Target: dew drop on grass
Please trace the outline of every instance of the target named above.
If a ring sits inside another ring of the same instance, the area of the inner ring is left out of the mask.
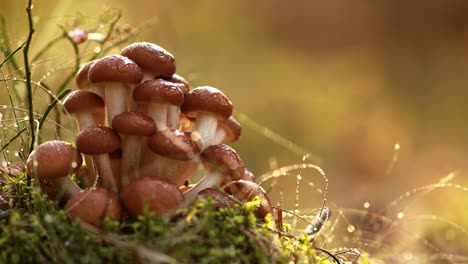
[[[77,162],[73,161],[72,164],[71,164],[73,169],[74,169],[78,166]]]
[[[297,175],[297,179],[298,181],[302,180],[302,176],[301,175]]]
[[[404,217],[404,213],[403,212],[399,212],[397,215],[398,220],[399,219],[402,219]]]
[[[100,47],[96,47],[94,50],[95,53],[99,53],[101,50],[101,48]]]
[[[365,203],[364,201],[363,207],[367,209],[370,207],[370,203],[366,201]]]
[[[54,222],[53,221],[53,219],[50,214],[46,214],[44,217],[45,222],[50,223]]]
[[[348,225],[347,230],[349,233],[353,233],[355,231],[355,227],[352,225]]]

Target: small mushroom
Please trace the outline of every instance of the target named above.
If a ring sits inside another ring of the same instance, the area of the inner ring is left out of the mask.
[[[146,42],[139,42],[128,45],[121,52],[122,55],[131,59],[137,63],[142,69],[144,74],[143,81],[150,80],[154,79],[156,75],[161,75],[167,78],[171,78],[176,70],[176,66],[174,56],[170,53],[161,47],[155,44]]]
[[[233,110],[233,105],[225,95],[219,90],[215,88],[207,86],[199,87],[192,90],[185,96],[185,100],[181,107],[181,110],[187,118],[196,119],[195,126],[192,135],[195,137],[200,136],[200,146],[202,150],[210,145],[216,133],[218,120],[219,121],[227,120],[231,115]]]
[[[268,197],[262,187],[253,182],[249,181],[241,180],[236,180],[238,181],[233,181],[229,183],[223,188],[225,192],[231,195],[240,201],[240,202],[245,203],[251,201],[256,197],[258,197],[260,201],[259,206],[255,212],[256,216],[260,218],[264,218],[268,213],[272,213],[272,209],[270,201]]]
[[[104,90],[102,86],[102,85],[95,83],[90,82],[88,76],[88,74],[89,70],[94,63],[96,61],[91,61],[81,66],[75,77],[75,81],[77,85],[80,90],[88,90],[97,94],[102,98],[106,98],[104,96]]]
[[[76,138],[76,145],[78,150],[85,155],[91,155],[91,156],[98,171],[98,176],[102,177],[103,187],[104,187],[117,193],[117,185],[114,178],[109,157],[109,153],[115,151],[121,147],[121,140],[119,136],[115,131],[108,127],[100,126],[90,126],[79,132]]]
[[[158,131],[163,131],[167,129],[167,112],[169,104],[179,106],[184,102],[184,94],[181,87],[186,87],[182,84],[173,83],[162,79],[155,79],[146,81],[136,86],[133,95],[134,101],[139,104],[147,104],[147,114],[155,121]]]
[[[88,75],[89,80],[93,83],[102,83],[105,90],[105,100],[107,107],[107,112],[108,124],[110,125],[114,117],[119,114],[127,111],[127,94],[129,89],[131,90],[130,86],[139,83],[142,79],[143,75],[141,69],[135,62],[128,58],[120,55],[110,55],[112,56],[107,56],[95,61],[89,70]]]
[[[101,116],[103,117],[105,106],[103,99],[95,93],[89,91],[83,90],[78,90],[70,93],[66,98],[63,103],[66,110],[76,118],[78,126],[78,131],[89,126],[99,124],[104,124],[104,120],[100,120],[99,119],[97,123],[94,116]]]
[[[241,159],[234,149],[227,145],[220,144],[218,145],[214,145],[207,148],[200,154],[201,159],[208,173],[205,177],[198,182],[194,187],[184,193],[185,199],[185,204],[187,205],[191,203],[195,200],[196,196],[201,190],[212,187],[219,187],[224,182],[233,181],[242,178],[245,172],[245,167]]]
[[[42,190],[51,198],[57,198],[59,193],[63,193],[64,198],[68,198],[73,194],[81,190],[71,179],[67,176],[80,168],[82,164],[82,157],[74,147],[69,143],[57,140],[45,142],[37,146],[37,148],[31,152],[26,162],[27,174],[35,176],[39,179],[41,185],[48,185],[47,188],[43,186]]]
[[[125,112],[116,116],[112,121],[112,126],[115,131],[127,136],[122,148],[122,156],[121,179],[122,186],[124,187],[133,179],[138,178],[139,174],[141,147],[142,138],[151,136],[156,130],[156,126],[153,120],[148,116],[139,112]]]
[[[179,124],[180,112],[180,106],[178,105],[169,105],[168,108],[167,124],[169,128],[175,129],[179,129],[180,123]],[[182,84],[182,85],[178,87],[181,89],[184,94],[187,94],[190,86],[187,80],[186,80],[181,76],[177,74],[175,74],[170,78],[164,78],[164,76],[157,76],[162,78],[173,83]]]
[[[214,145],[220,144],[224,142],[233,142],[238,140],[241,135],[241,126],[237,120],[233,117],[232,116],[228,119],[223,121],[218,122],[216,133],[214,138],[211,144]]]
[[[99,228],[103,225],[104,219],[107,217],[116,221],[120,221],[121,215],[121,205],[117,195],[113,192],[102,188],[94,188],[81,191],[76,193],[69,199],[65,205],[65,209],[72,217]]]
[[[172,212],[183,205],[184,197],[182,193],[176,185],[170,181],[166,179],[158,177],[151,177],[145,176],[134,180],[125,188],[122,196],[123,202],[128,210],[134,215],[143,215],[145,206],[146,206],[150,212],[154,212],[156,215],[161,216]]]
[[[150,137],[148,144],[150,149],[155,153],[159,155],[160,163],[151,163],[142,168],[142,174],[146,174],[152,171],[158,171],[160,176],[172,180],[177,186],[181,185],[192,176],[193,172],[197,169],[199,161],[195,158],[199,152],[199,149],[196,143],[191,138],[190,133],[172,129],[168,129],[168,130],[157,132]]]

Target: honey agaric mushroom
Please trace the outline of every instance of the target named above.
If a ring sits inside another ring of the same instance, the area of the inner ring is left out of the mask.
[[[156,129],[156,126],[153,120],[148,116],[140,112],[124,112],[114,117],[112,121],[112,126],[115,131],[127,136],[122,149],[121,183],[124,188],[131,180],[139,177],[140,156],[141,150],[141,142],[143,137],[148,137],[155,133]]]
[[[222,121],[218,122],[215,136],[212,142],[210,143],[213,145],[221,144],[223,142],[233,142],[238,140],[241,135],[241,126],[237,120],[233,117],[231,116],[230,118],[224,121]]]
[[[225,193],[221,190],[214,188],[206,188],[198,193],[197,195],[197,199],[212,199],[214,203],[213,205],[214,209],[216,209],[233,206],[235,204],[235,200],[231,198]]]
[[[102,179],[103,187],[111,190],[117,193],[117,185],[114,178],[108,153],[115,151],[121,147],[121,140],[119,136],[115,131],[108,127],[100,126],[91,126],[84,129],[77,134],[76,141],[77,150],[86,155],[91,155],[92,158],[98,170],[98,174]]]
[[[260,198],[259,199],[260,203],[255,213],[259,218],[264,218],[268,213],[272,213],[272,209],[270,201],[268,197],[262,187],[253,182],[244,180],[236,180],[238,181],[233,181],[228,184],[222,189],[227,193],[233,196],[241,202],[244,203],[251,201],[256,197]]]
[[[121,52],[122,55],[131,59],[137,63],[142,69],[144,74],[142,81],[150,80],[154,79],[156,75],[161,75],[167,78],[171,78],[176,70],[176,66],[174,56],[170,53],[161,47],[155,44],[146,42],[139,42],[128,45]]]
[[[94,188],[81,191],[74,194],[67,202],[64,209],[74,218],[79,219],[84,222],[99,228],[103,223],[105,218],[107,217],[116,221],[119,221],[121,217],[121,205],[117,195],[113,192],[102,188]]]
[[[191,203],[195,200],[196,196],[201,190],[212,187],[219,187],[224,182],[237,180],[243,177],[245,171],[245,167],[241,159],[234,149],[227,145],[223,144],[213,145],[205,149],[200,155],[202,161],[208,173],[205,177],[198,182],[194,187],[184,193],[185,199],[185,204],[187,205]]]
[[[202,150],[209,146],[215,136],[218,122],[219,121],[227,120],[231,115],[233,110],[233,105],[225,95],[219,90],[215,88],[207,86],[199,87],[192,90],[185,96],[185,100],[181,107],[181,110],[187,118],[196,119],[196,121],[192,136],[197,137],[197,133],[200,138]]]
[[[167,120],[167,124],[169,128],[175,129],[179,129],[180,124],[179,120],[180,116],[180,106],[178,105],[169,105],[168,107]],[[188,81],[186,80],[181,76],[177,74],[175,74],[170,78],[164,78],[164,76],[158,76],[173,83],[182,84],[182,85],[178,87],[181,89],[184,94],[186,94],[189,92],[189,88],[190,86]]]
[[[176,185],[170,181],[166,179],[158,177],[150,177],[146,176],[133,180],[124,190],[122,196],[123,202],[128,210],[134,215],[141,215],[144,213],[145,203],[148,207],[148,210],[155,213],[157,215],[161,216],[174,211],[182,205],[184,201],[184,197],[182,193]]]
[[[128,58],[120,55],[110,55],[112,56],[107,56],[95,61],[89,70],[88,77],[92,83],[102,83],[105,88],[105,100],[107,107],[107,112],[108,124],[110,125],[114,117],[119,114],[127,111],[127,96],[128,90],[132,90],[130,86],[139,83],[142,79],[143,75],[141,69],[135,62]]]
[[[48,181],[51,185],[48,193],[49,197],[54,198],[55,195],[62,192],[64,197],[67,198],[73,194],[81,190],[68,176],[71,173],[79,169],[82,164],[82,158],[80,153],[69,143],[57,140],[45,142],[37,146],[37,148],[31,152],[26,162],[27,174],[35,176],[41,181]]]
[[[97,84],[90,82],[90,81],[88,77],[89,70],[94,63],[96,61],[90,61],[82,66],[77,73],[75,79],[75,81],[77,85],[80,90],[87,90],[93,92],[97,94],[102,98],[104,98],[104,90],[102,86],[102,85]]]
[[[167,111],[169,105],[175,105],[180,106],[184,101],[184,94],[181,87],[186,87],[182,84],[174,83],[161,79],[155,79],[146,81],[136,86],[133,95],[134,100],[136,103],[148,105],[147,114],[155,121],[158,131],[163,131],[167,129]]]
[[[154,163],[147,165],[142,170],[142,174],[146,174],[156,170],[161,170],[159,175],[172,181],[178,186],[183,184],[191,176],[198,166],[198,159],[194,160],[199,151],[197,144],[191,138],[190,133],[172,129],[168,129],[168,130],[157,132],[150,137],[148,144],[150,149],[155,153],[161,156],[161,162],[158,164]],[[158,165],[163,167],[161,168],[157,168]]]

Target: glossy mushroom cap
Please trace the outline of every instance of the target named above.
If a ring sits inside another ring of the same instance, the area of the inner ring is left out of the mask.
[[[42,143],[36,149],[32,151],[27,160],[26,165],[28,174],[35,175],[40,179],[50,179],[64,177],[80,168],[82,164],[82,158],[80,154],[72,145],[66,142],[55,140]]]
[[[139,66],[145,70],[153,73],[162,75],[169,78],[174,74],[176,70],[176,66],[174,56],[170,53],[161,47],[152,43],[144,42],[137,42],[139,43],[134,43],[124,48],[121,53],[122,55],[131,59],[135,61]]]
[[[115,151],[121,147],[121,140],[118,134],[111,128],[98,125],[99,126],[91,126],[84,129],[78,133],[76,139],[76,143],[77,149],[81,152],[85,154],[94,155],[108,153]]]
[[[91,66],[89,70],[88,75],[89,80],[93,83],[108,82],[116,82],[123,83],[136,84],[140,82],[143,78],[143,74],[139,66],[135,62],[128,58],[120,55],[110,55],[112,56],[107,56],[95,61],[95,63]]]
[[[148,144],[151,150],[159,155],[173,159],[180,160],[190,160],[194,158],[200,151],[197,144],[191,139],[190,133],[184,132],[177,130],[169,129],[164,131],[160,131],[151,136]]]
[[[259,206],[255,212],[258,217],[263,218],[268,214],[272,212],[271,204],[269,199],[262,187],[261,187],[255,183],[249,181],[241,180],[237,180],[239,181],[234,181],[228,184],[223,188],[225,192],[233,196],[241,202],[245,203],[246,202],[252,201],[255,197],[259,197],[260,202]]]
[[[158,78],[163,79],[169,81],[173,83],[181,84],[184,86],[179,86],[180,88],[183,92],[185,94],[189,92],[190,85],[188,81],[186,79],[181,76],[177,74],[175,74],[170,78],[169,78],[159,75],[161,76],[157,76],[157,80]]]
[[[181,105],[184,101],[184,95],[183,91],[180,87],[185,87],[184,85],[167,81],[163,79],[157,79],[153,80],[149,80],[142,83],[135,87],[133,95],[135,102],[142,103],[154,103],[176,105]]]
[[[150,117],[143,113],[139,112],[124,112],[114,117],[112,121],[112,126],[114,130],[118,132],[126,135],[141,136],[151,136],[156,130],[156,126],[154,122]]]
[[[75,81],[80,90],[81,89],[82,89],[91,85],[91,83],[88,78],[88,74],[89,70],[94,63],[96,61],[91,61],[81,66],[75,77]]]
[[[237,141],[241,135],[241,126],[239,122],[233,117],[232,116],[227,119],[227,120],[220,122],[218,122],[218,128],[220,128],[224,130],[226,134],[224,138],[224,141],[230,142]]]
[[[214,204],[213,206],[215,210],[216,209],[226,207],[230,207],[234,205],[235,201],[229,197],[226,193],[224,193],[220,190],[213,188],[206,188],[198,193],[197,195],[197,199],[209,199],[213,200]]]
[[[83,190],[73,195],[67,202],[65,206],[65,209],[71,216],[96,227],[101,227],[105,218],[108,217],[114,220],[119,221],[121,217],[121,205],[117,195],[113,192],[102,188],[94,188],[96,189]]]
[[[245,167],[240,157],[234,149],[227,145],[223,144],[213,145],[205,149],[200,155],[202,161],[205,167],[208,171],[215,170],[219,171],[229,177],[225,178],[230,181],[241,179],[244,175],[245,171]]]
[[[134,215],[143,215],[145,203],[148,203],[148,210],[160,216],[171,212],[180,207],[184,201],[184,197],[182,193],[176,185],[170,181],[159,177],[140,177],[130,183],[125,189],[122,196],[123,201],[128,210]]]
[[[103,111],[105,106],[104,100],[98,95],[92,92],[85,90],[77,90],[70,93],[66,98],[63,103],[63,104],[66,109],[70,114],[74,114],[82,112],[95,113],[93,112]]]
[[[233,106],[230,100],[219,90],[215,88],[207,86],[202,86],[204,87],[199,87],[192,90],[186,95],[185,100],[181,107],[181,112],[185,114],[189,118],[196,118],[199,112],[203,112],[212,114],[216,117],[218,121],[227,120],[232,114]]]

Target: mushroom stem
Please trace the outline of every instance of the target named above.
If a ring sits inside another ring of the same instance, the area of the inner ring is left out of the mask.
[[[180,107],[176,105],[170,105],[168,106],[167,123],[168,127],[172,129],[179,129],[180,124],[179,123],[179,117],[180,111],[179,109]]]
[[[139,172],[139,175],[156,175],[156,176],[168,179],[163,173],[164,169],[163,168],[163,157],[153,152],[148,148],[147,150],[146,148],[146,155],[145,153],[146,158]]]
[[[139,83],[142,83],[148,80],[153,80],[155,78],[155,74],[150,71],[144,70],[143,71],[143,78],[141,82]]]
[[[61,189],[60,190],[59,192],[63,194],[64,199],[69,199],[72,195],[81,191],[81,188],[74,182],[68,177],[62,177],[60,178],[56,178],[48,180],[54,185]]]
[[[123,112],[127,111],[127,88],[124,83],[112,82],[108,82],[105,86],[105,94],[107,110],[108,124],[112,124],[112,119],[117,115]]]
[[[127,186],[130,181],[139,177],[139,170],[141,151],[141,137],[137,136],[127,136],[126,140],[123,147],[122,159],[121,176],[121,183],[123,188]]]
[[[226,131],[225,130],[221,128],[222,129],[217,129],[217,130],[213,139],[211,143],[211,145],[215,145],[220,144],[222,143],[226,135]]]
[[[171,181],[173,181],[177,186],[181,186],[182,185],[192,176],[197,169],[199,165],[200,160],[197,158],[196,159],[188,161],[184,161],[172,160],[168,171],[167,174]]]
[[[157,129],[157,131],[163,131],[167,129],[167,110],[168,108],[166,104],[150,103],[148,106],[148,116],[150,116],[154,121],[156,125]]]
[[[93,160],[97,166],[98,174],[102,179],[103,185],[104,188],[109,189],[115,192],[117,192],[117,186],[113,175],[111,163],[108,154],[99,154],[97,155],[92,155]]]
[[[201,138],[201,148],[202,150],[209,146],[215,136],[217,127],[217,120],[212,114],[208,113],[200,113],[197,117],[196,122],[194,129],[194,131],[196,131],[200,134]]]
[[[75,114],[77,120],[78,130],[80,131],[85,128],[90,126],[95,125],[95,120],[92,114],[85,113]]]
[[[212,170],[202,179],[194,186],[189,190],[184,193],[185,202],[184,205],[186,206],[190,204],[195,200],[198,193],[203,190],[207,188],[215,187],[220,185],[226,177],[225,178],[225,174],[220,171],[216,170]]]

